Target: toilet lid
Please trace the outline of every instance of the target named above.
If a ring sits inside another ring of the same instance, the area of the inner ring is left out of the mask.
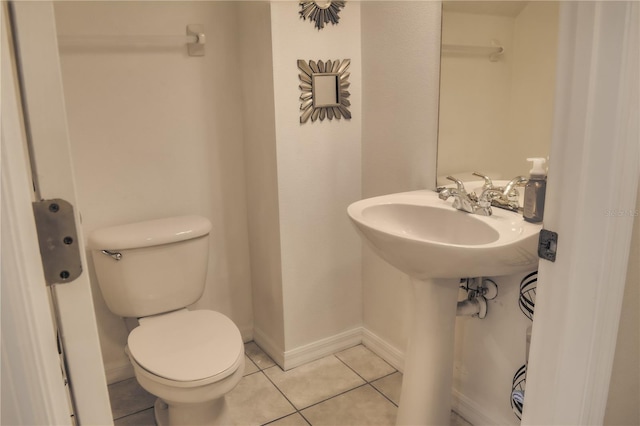
[[[208,310],[200,310],[192,311],[183,310],[141,319],[141,325],[133,330],[128,336],[128,345],[130,354],[141,367],[158,376],[175,381],[193,381],[205,379],[221,374],[225,377],[234,371],[229,371],[243,354],[243,347],[239,331],[233,322],[221,313]]]

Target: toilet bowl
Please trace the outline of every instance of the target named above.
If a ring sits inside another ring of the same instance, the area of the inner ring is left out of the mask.
[[[158,397],[155,407],[157,425],[229,425],[230,421],[224,396],[235,387],[242,377],[244,366],[244,346],[238,329],[228,318],[218,312],[205,310],[191,311],[184,309],[166,314],[140,319],[140,325],[130,333],[126,350],[134,368],[137,381],[148,392]]]
[[[185,308],[200,298],[204,290],[208,258],[209,220],[198,216],[182,216],[135,223],[96,230],[90,236],[88,242],[102,294],[110,310],[121,317],[138,318],[139,325],[130,332],[125,350],[133,366],[136,379],[145,390],[158,397],[154,407],[157,425],[227,425],[231,422],[224,396],[235,387],[242,377],[244,369],[244,345],[238,328],[227,316],[211,310],[189,310]]]

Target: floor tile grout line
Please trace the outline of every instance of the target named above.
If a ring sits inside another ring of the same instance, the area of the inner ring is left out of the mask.
[[[261,371],[261,372],[265,377],[275,388],[285,399],[294,409],[296,411],[287,415],[288,416],[293,414],[298,413],[302,416],[302,414],[295,404],[289,399],[286,395],[268,375],[263,371]],[[280,368],[280,367],[276,365],[269,368],[276,367]],[[308,420],[307,423],[309,423]],[[305,420],[306,422],[306,417]]]
[[[129,414],[124,415],[117,418],[113,418],[113,421],[120,420],[143,412],[154,408],[154,406],[151,406],[131,413]],[[154,416],[155,418],[155,414],[154,412]]]
[[[308,425],[311,426],[311,423],[304,416],[300,411],[297,410],[293,413],[291,413],[280,417],[270,421],[266,423],[261,424],[260,426],[265,426],[270,425],[278,421],[296,414],[299,414]]]
[[[376,381],[389,376],[397,372],[399,372],[389,364],[387,363],[388,365],[394,369],[394,371],[390,373],[384,375],[371,380],[366,379],[365,377],[360,374],[352,367],[345,361],[338,357],[337,354],[334,354],[335,357],[351,370],[357,375],[365,381],[366,383],[371,384],[375,381]]]
[[[359,385],[344,391],[338,393],[330,397],[328,397],[320,401],[314,403],[310,405],[299,409],[299,411],[302,411],[318,405],[343,395],[350,392],[368,385],[371,386],[370,384],[365,382]]]
[[[371,381],[370,383],[372,383],[388,377],[392,375],[397,373],[402,374],[399,370],[394,370],[394,371],[388,374],[386,374],[382,376]]]
[[[361,346],[366,349],[378,358],[383,362],[393,369],[394,371],[398,371],[395,367],[368,347],[363,343],[360,343],[360,347]]]
[[[400,406],[394,402],[391,398],[386,395],[380,390],[377,388],[371,383],[369,383],[372,388],[382,396],[386,399],[397,408]]]
[[[335,354],[332,355],[337,359],[354,373],[363,380],[366,382],[364,383],[369,383],[369,381],[361,375],[353,368]]]
[[[273,423],[279,420],[297,413],[304,419],[307,424],[311,425],[310,423],[293,403],[276,384],[271,379],[265,372],[266,369],[277,367],[280,368],[274,361],[274,365],[270,365],[269,367],[262,368],[255,363],[247,353],[247,357],[258,367],[258,371],[250,374],[261,373],[274,387],[285,399],[294,409],[295,411],[286,415],[272,420],[262,425],[263,426]],[[255,345],[261,350],[262,350],[257,344]],[[269,356],[269,360],[270,358],[273,363],[273,361]],[[267,356],[265,352],[266,357]]]
[[[374,382],[390,376],[394,374],[400,372],[394,368],[394,371],[390,373],[377,378],[370,381],[361,375],[345,361],[341,359],[335,354],[333,355],[357,375],[363,379],[368,384],[378,393],[386,399],[391,403],[397,408],[399,406],[393,400],[386,395],[373,384]]]
[[[395,403],[392,399],[374,385],[374,382],[376,382],[388,377],[392,376],[392,375],[397,373],[402,374],[397,370],[389,374],[383,376],[370,382],[369,384],[379,393],[395,406],[399,408],[399,404]]]
[[[305,407],[299,408],[293,403],[277,385],[277,384],[270,379],[268,375],[264,372],[267,368],[260,370],[265,376],[283,396],[294,408],[298,414],[300,414],[307,423],[311,425],[310,421],[305,417],[302,411],[312,407],[323,403],[352,391],[368,385],[376,392],[382,396],[397,408],[399,406],[373,385],[373,382],[382,379],[398,372],[394,367],[387,363],[387,364],[395,370],[390,373],[374,379],[368,380],[360,374],[352,367],[347,362],[343,360],[334,353],[323,358],[334,357],[365,382],[360,385],[329,397]],[[284,371],[277,364],[275,365],[268,368],[277,367]],[[275,419],[264,425],[280,420],[279,419]],[[280,418],[287,417],[296,413],[292,413]]]
[[[358,375],[364,382],[364,383],[349,389],[343,391],[307,406],[299,408],[295,405],[277,385],[263,370],[262,372],[264,375],[274,386],[302,417],[309,423],[310,423],[303,414],[302,411],[337,397],[345,394],[349,392],[367,385],[373,386],[369,383],[365,379]],[[336,357],[335,354],[326,357],[332,356]],[[280,367],[276,365],[272,367]],[[294,413],[288,414],[290,415]]]
[[[333,396],[305,407],[301,409],[296,409],[296,412],[301,415],[306,422],[311,426],[312,424],[304,415],[303,411],[316,406],[322,404],[331,400],[339,397],[348,393],[367,386],[371,388],[376,392],[379,393],[395,407],[397,408],[398,406],[386,396],[373,386],[373,383],[366,382],[349,390],[347,390],[339,393]]]
[[[258,366],[249,356],[246,352],[244,353],[247,358],[255,367],[256,368],[260,371],[261,370],[259,366]],[[245,368],[246,370],[246,366],[245,364]]]
[[[305,421],[309,426],[312,426],[312,424],[310,420],[308,419],[307,418],[302,412],[299,412],[300,415]]]
[[[336,397],[365,385],[369,383],[365,379],[358,375],[365,383],[363,383],[355,387],[338,393],[305,407],[299,408],[287,397],[283,390],[279,388],[277,384],[263,371],[262,371],[265,376],[274,386],[285,398],[294,408],[294,409],[302,415],[301,411]],[[286,372],[277,365],[269,368],[278,367],[281,371]],[[335,354],[331,354],[323,358],[327,358],[331,356],[335,356]]]
[[[305,417],[302,411],[337,397],[351,391],[367,385],[369,384],[366,379],[361,376],[356,372],[352,368],[345,364],[345,365],[364,381],[364,383],[360,385],[350,389],[344,391],[305,407],[299,408],[295,405],[270,377],[264,372],[267,368],[260,371],[269,381],[291,405],[294,409],[296,411],[280,418],[287,417],[297,413],[305,420],[305,422],[311,426],[311,422]],[[338,358],[335,354],[327,355],[327,358],[331,356],[335,357],[337,359],[344,364],[344,362]],[[280,368],[284,373],[284,370],[276,364],[276,365],[268,367],[273,368],[275,367]],[[264,424],[265,425],[275,422],[280,419],[274,419],[274,420]],[[373,387],[372,385],[369,386]]]

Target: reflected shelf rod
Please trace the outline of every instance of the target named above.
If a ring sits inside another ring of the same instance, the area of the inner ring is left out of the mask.
[[[476,55],[481,56],[488,55],[490,61],[494,62],[498,61],[505,51],[504,47],[494,40],[491,46],[479,46],[467,45],[445,44],[442,45],[442,54],[453,55],[469,55],[471,56]]]
[[[138,48],[186,45],[189,56],[204,56],[204,50],[206,39],[202,25],[195,24],[191,24],[186,27],[186,35],[58,35],[58,42],[60,47],[83,47],[87,46],[110,47],[129,47]]]

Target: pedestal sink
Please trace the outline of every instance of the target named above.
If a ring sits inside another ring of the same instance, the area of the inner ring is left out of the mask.
[[[449,423],[453,366],[454,331],[458,290],[460,278],[507,275],[534,269],[538,262],[537,249],[538,236],[541,226],[526,222],[516,213],[494,208],[492,216],[473,215],[453,209],[450,202],[440,200],[436,192],[426,190],[394,194],[361,200],[348,206],[348,214],[364,241],[382,258],[411,277],[414,296],[408,346],[406,350],[403,382],[397,420],[397,425],[445,425]]]

